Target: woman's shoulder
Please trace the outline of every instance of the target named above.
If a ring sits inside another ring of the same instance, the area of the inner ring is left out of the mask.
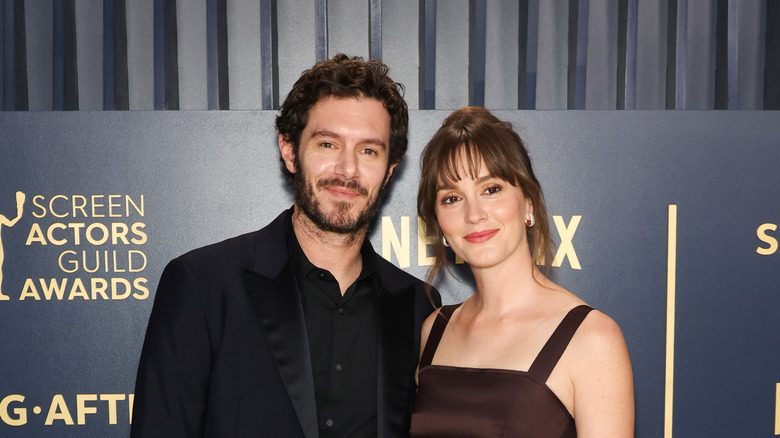
[[[433,325],[437,318],[444,316],[451,315],[462,303],[444,305],[436,309],[427,316],[422,325],[422,331],[423,335],[427,337],[431,330]]]
[[[628,365],[629,363],[627,348],[621,329],[614,319],[597,309],[593,309],[587,315],[574,335],[568,348],[577,366],[575,369],[587,374],[602,366],[606,363]]]
[[[593,309],[583,321],[577,334],[583,339],[580,340],[592,345],[596,344],[618,340],[623,341],[623,337],[622,332],[618,324],[608,315],[597,309]]]
[[[425,346],[434,324],[436,320],[441,315],[451,315],[453,310],[457,309],[462,303],[457,303],[459,304],[444,305],[436,309],[423,321],[421,329],[421,345]]]
[[[611,436],[629,436],[633,428],[633,375],[629,356],[623,335],[619,326],[611,317],[598,310],[592,310],[583,321],[572,340],[566,353],[570,355],[566,366],[576,395],[574,399],[574,412],[577,419],[577,431],[584,436],[588,432],[599,431],[596,435],[601,436],[605,433]]]
[[[594,358],[602,358],[606,355],[622,355],[626,348],[622,332],[615,320],[597,308],[593,308],[586,316],[576,331],[567,348],[567,355],[576,357],[576,363],[581,364]],[[565,314],[580,306],[591,306],[572,292],[556,285],[552,306],[558,313]]]

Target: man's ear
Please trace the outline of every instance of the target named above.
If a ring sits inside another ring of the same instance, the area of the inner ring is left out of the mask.
[[[278,138],[278,142],[281,156],[285,163],[287,169],[292,173],[296,173],[294,156],[295,156],[294,146],[292,142],[288,141],[283,134],[279,134]]]
[[[391,177],[393,173],[394,169],[397,165],[399,163],[393,163],[395,164],[391,164],[388,168],[384,182],[385,187],[388,184]]]

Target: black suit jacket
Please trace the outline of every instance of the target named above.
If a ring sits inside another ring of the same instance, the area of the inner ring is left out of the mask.
[[[261,230],[189,252],[171,261],[162,274],[150,318],[137,375],[131,432],[131,437],[318,437],[318,432],[313,380],[301,298],[288,258],[285,227],[291,213],[287,211]],[[424,291],[424,283],[376,255],[383,287],[377,302],[378,346],[378,436],[384,438],[408,436],[411,406],[416,390],[413,377],[418,358],[421,321],[434,309]]]

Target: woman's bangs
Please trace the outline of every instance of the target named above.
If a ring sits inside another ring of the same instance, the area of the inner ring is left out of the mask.
[[[465,178],[477,178],[481,170],[482,156],[479,150],[472,143],[468,142],[448,150],[444,153],[440,162],[439,173],[440,186],[445,185],[452,185]]]

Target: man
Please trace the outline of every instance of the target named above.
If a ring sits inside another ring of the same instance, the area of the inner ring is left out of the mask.
[[[282,169],[295,191],[295,205],[261,230],[193,251],[172,261],[161,276],[138,369],[131,437],[395,437],[408,435],[410,412],[415,390],[413,376],[418,358],[420,323],[433,309],[421,282],[378,256],[365,239],[370,221],[378,209],[380,196],[405,152],[408,114],[398,86],[388,76],[385,64],[339,55],[304,72],[286,99],[277,118]]]

